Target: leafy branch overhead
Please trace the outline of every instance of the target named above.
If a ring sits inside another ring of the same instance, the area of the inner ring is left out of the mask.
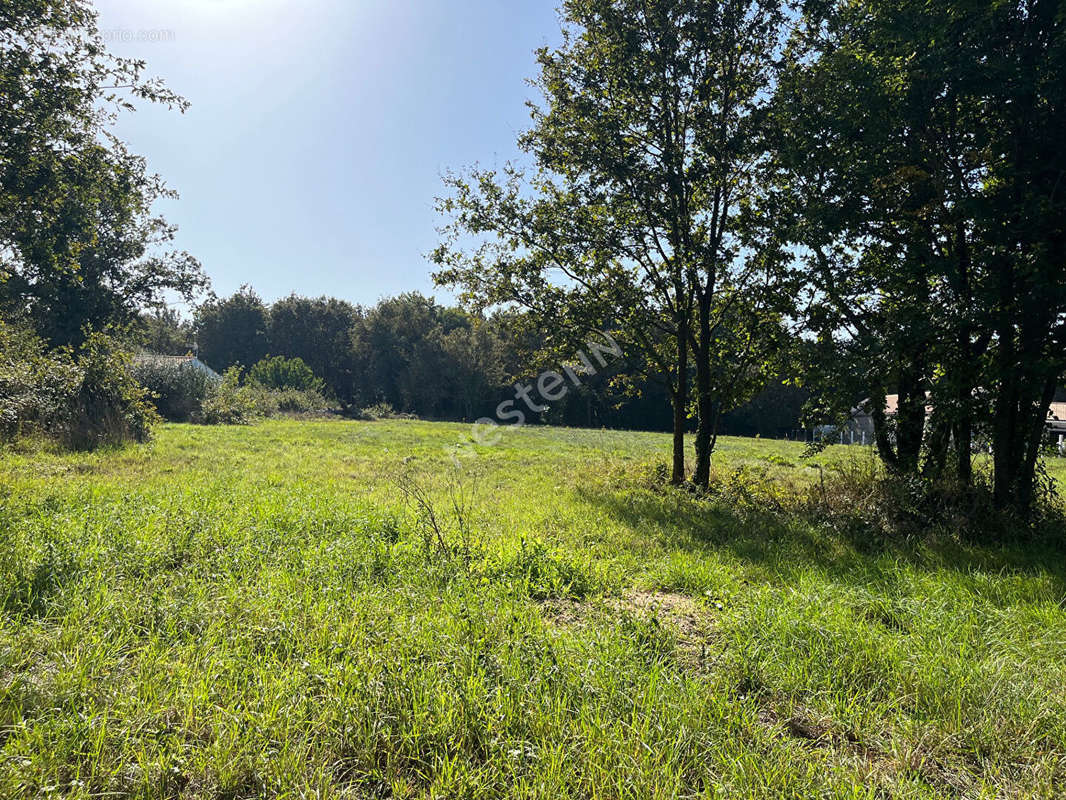
[[[157,79],[145,76],[145,62],[117,57],[107,52],[91,5],[83,0],[8,0],[0,10],[0,305],[9,313],[26,316],[52,344],[78,343],[85,329],[129,321],[138,308],[159,301],[163,292],[172,291],[190,300],[208,283],[197,261],[187,253],[170,250],[176,229],[151,210],[156,200],[175,196],[156,175],[149,173],[144,159],[129,152],[112,130],[119,115],[142,99],[184,112],[189,103]]]

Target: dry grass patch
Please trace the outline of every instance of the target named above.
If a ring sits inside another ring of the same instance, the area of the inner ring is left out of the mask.
[[[610,624],[617,621],[620,615],[629,615],[640,621],[662,626],[675,637],[679,659],[685,666],[702,667],[706,665],[708,646],[714,638],[714,619],[710,608],[696,599],[679,593],[661,591],[631,590],[618,597],[599,598],[594,600],[548,599],[541,604],[545,618],[553,625],[564,627],[585,626],[591,624]]]

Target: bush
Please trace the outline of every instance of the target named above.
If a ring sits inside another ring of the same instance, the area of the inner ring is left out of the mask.
[[[390,404],[386,402],[380,402],[362,409],[358,413],[358,418],[370,421],[396,419],[416,419],[416,416],[412,414],[399,412]]]
[[[130,374],[131,356],[111,337],[102,333],[91,333],[77,353],[65,348],[49,351],[40,339],[26,329],[0,322],[0,438],[9,441],[28,435],[43,436],[72,449],[91,449],[101,445],[148,440],[152,426],[158,419],[145,391]]]
[[[271,390],[286,390],[309,391],[321,394],[324,390],[324,384],[304,361],[298,357],[289,359],[282,356],[268,356],[254,365],[249,372],[248,377],[249,381]]]
[[[185,361],[170,359],[156,359],[150,357],[135,361],[132,371],[134,378],[152,394],[152,401],[159,414],[169,421],[183,422],[192,420],[200,414],[204,402],[219,382],[217,378]]]
[[[51,364],[45,355],[43,343],[27,330],[0,322],[0,438],[10,441],[25,433],[25,428],[54,416],[56,400],[72,393],[76,382],[72,365]]]
[[[265,392],[257,387],[240,384],[243,368],[238,365],[234,365],[225,371],[220,382],[211,390],[202,405],[201,411],[196,421],[206,424],[250,424],[254,419],[267,415],[269,410],[266,406]]]
[[[317,391],[295,389],[271,390],[259,383],[250,380],[241,382],[243,369],[236,364],[225,372],[221,380],[210,387],[198,413],[191,420],[204,424],[249,424],[259,418],[273,416],[280,413],[307,414],[320,413],[330,409],[330,401]]]
[[[150,438],[152,426],[160,420],[146,391],[131,375],[131,354],[107,334],[95,333],[90,335],[80,350],[76,364],[81,373],[79,386],[68,424],[62,432],[65,445],[81,449],[88,449],[105,444],[117,444],[132,440],[142,442]]]
[[[331,404],[327,398],[318,391],[310,390],[287,389],[278,391],[270,392],[268,401],[272,407],[271,413],[312,414],[325,412],[331,408]]]

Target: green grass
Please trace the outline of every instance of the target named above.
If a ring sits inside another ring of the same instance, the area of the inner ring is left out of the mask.
[[[656,485],[654,462],[666,460],[668,441],[663,435],[526,428],[453,468],[444,448],[469,439],[469,426],[410,422],[271,421],[247,428],[164,427],[153,444],[108,453],[64,455],[4,453],[0,468],[0,797],[413,797],[1018,798],[1062,796],[1066,780],[1066,550],[1056,545],[968,546],[943,533],[886,543],[837,518],[772,508],[774,499],[818,479],[795,444],[724,438],[715,460],[724,493],[704,501]],[[441,521],[443,547],[404,498],[399,485],[426,493]],[[858,448],[831,448],[816,460],[832,468],[860,457]],[[456,523],[451,498],[465,511],[463,531]]]

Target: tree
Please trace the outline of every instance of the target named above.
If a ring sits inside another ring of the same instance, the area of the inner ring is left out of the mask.
[[[270,307],[268,337],[270,351],[275,354],[302,359],[339,399],[349,404],[353,401],[355,389],[355,363],[351,337],[353,328],[362,316],[362,309],[337,298],[305,298],[294,294],[276,302]]]
[[[1061,2],[1032,1],[987,5],[956,3],[808,3],[787,57],[777,98],[780,172],[773,213],[801,250],[814,293],[811,320],[831,361],[822,361],[823,377],[852,375],[865,384],[876,425],[878,449],[891,470],[937,477],[944,469],[948,447],[955,445],[957,478],[971,481],[971,441],[976,425],[990,429],[996,504],[1027,514],[1048,406],[1063,374],[1066,309],[1064,156],[1059,142],[1066,122],[1063,80],[1066,29]],[[901,404],[895,421],[884,415],[884,394],[895,387]]]
[[[365,313],[351,333],[358,366],[361,402],[367,405],[377,402],[386,402],[404,411],[432,417],[442,416],[446,409],[446,398],[450,391],[447,361],[441,347],[443,337],[467,322],[463,314],[438,306],[433,299],[417,293],[407,293],[393,298],[385,299]]]
[[[147,99],[184,110],[187,104],[157,81],[143,78],[144,63],[116,58],[106,52],[91,7],[81,0],[9,0],[0,9],[0,185],[0,306],[9,314],[27,317],[52,345],[80,344],[86,330],[131,322],[139,309],[172,290],[189,299],[207,284],[198,264],[189,254],[162,250],[173,238],[174,228],[150,211],[156,199],[173,196],[158,177],[148,173],[144,160],[129,153],[111,130],[120,110],[132,108],[131,98]]]
[[[989,126],[983,154],[987,172],[976,222],[978,231],[988,250],[988,270],[974,282],[990,321],[992,342],[985,384],[992,393],[992,435],[995,501],[1027,514],[1033,498],[1035,468],[1051,401],[1066,369],[1066,153],[1061,146],[1066,117],[1066,5],[1056,0],[1024,0],[973,8],[960,4],[948,22],[961,36],[968,57],[952,65],[964,93],[964,102],[973,103]]]
[[[246,284],[229,298],[220,299],[212,295],[194,311],[194,325],[200,358],[214,369],[221,372],[235,365],[249,366],[257,363],[266,356],[269,348],[269,312],[267,307],[256,293]]]
[[[133,339],[136,345],[152,353],[164,355],[183,355],[195,350],[195,336],[191,323],[181,317],[178,312],[168,307],[164,306],[140,314],[133,326]]]
[[[438,283],[464,288],[464,299],[478,308],[515,303],[534,315],[548,333],[545,345],[564,359],[590,331],[607,326],[629,356],[636,354],[667,387],[674,413],[673,482],[685,479],[684,436],[689,403],[690,367],[696,371],[697,450],[696,483],[706,486],[718,418],[743,398],[731,390],[762,369],[759,345],[769,317],[776,315],[781,257],[775,242],[746,237],[740,212],[757,190],[762,105],[770,85],[770,69],[781,20],[779,4],[768,0],[678,0],[651,4],[638,0],[570,0],[562,5],[563,45],[537,52],[544,106],[532,105],[533,126],[519,142],[537,163],[531,178],[510,167],[502,175],[482,170],[446,179],[452,194],[438,205],[447,218],[442,245],[434,252]]]
[[[352,337],[358,376],[358,399],[364,406],[383,401],[400,410],[424,416],[470,420],[497,406],[503,384],[516,368],[516,350],[510,328],[511,318],[477,318],[457,308],[444,307],[418,293],[408,293],[394,298],[389,298],[368,309],[354,327]]]
[[[468,323],[444,333],[440,328],[434,337],[448,365],[449,386],[452,390],[449,399],[458,415],[468,422],[476,419],[478,409],[490,401],[509,376],[507,372],[508,358],[506,337],[502,330],[498,319],[470,319]]]
[[[264,387],[279,390],[290,389],[320,392],[324,389],[323,381],[317,377],[310,367],[300,358],[287,358],[283,356],[269,356],[253,365],[248,374],[248,379]]]

